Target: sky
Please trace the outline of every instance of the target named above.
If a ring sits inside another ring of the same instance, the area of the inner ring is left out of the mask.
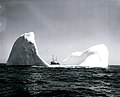
[[[120,41],[120,0],[0,0],[0,62],[7,62],[10,52],[14,43],[19,36],[27,32],[34,32],[36,37],[35,38],[38,49],[40,55],[45,61],[50,62],[53,54],[58,57],[58,61],[60,62],[67,57],[71,55],[72,52],[78,51],[82,51],[92,46],[99,44],[104,44],[108,47],[109,53],[109,64],[120,64],[120,55],[119,57],[120,51],[119,53],[120,47],[119,43]]]

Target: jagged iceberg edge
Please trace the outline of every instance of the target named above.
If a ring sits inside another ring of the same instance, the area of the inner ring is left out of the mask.
[[[25,33],[22,35],[20,36],[25,36],[23,37],[29,41],[27,42],[30,42],[34,44],[36,51],[37,54],[40,59],[48,66],[50,65],[44,60],[43,60],[42,56],[41,58],[38,52],[38,50],[35,40],[35,36],[34,32],[28,32],[30,33]]]
[[[25,33],[22,35],[20,36],[23,37],[29,42],[33,43],[35,47],[36,51],[36,53],[41,60],[48,66],[49,66],[49,64],[41,58],[38,52],[38,50],[35,40],[35,36],[34,32],[28,32],[30,33]]]

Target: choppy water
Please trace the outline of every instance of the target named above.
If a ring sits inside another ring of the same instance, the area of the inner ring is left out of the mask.
[[[25,96],[40,97],[120,97],[120,67],[118,66],[112,66],[106,69],[102,68],[48,68],[28,67],[11,67],[1,66],[0,69],[0,97],[5,96],[9,96],[13,97],[14,96],[21,97]]]

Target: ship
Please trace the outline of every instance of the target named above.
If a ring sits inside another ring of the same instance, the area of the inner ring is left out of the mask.
[[[52,65],[60,65],[60,64],[57,60],[57,55],[55,60],[54,55],[52,55],[52,61],[49,63]]]

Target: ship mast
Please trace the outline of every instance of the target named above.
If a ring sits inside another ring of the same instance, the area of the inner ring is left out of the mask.
[[[56,60],[55,60],[57,63],[57,57],[56,55]]]
[[[54,55],[52,55],[52,60],[54,63]]]

